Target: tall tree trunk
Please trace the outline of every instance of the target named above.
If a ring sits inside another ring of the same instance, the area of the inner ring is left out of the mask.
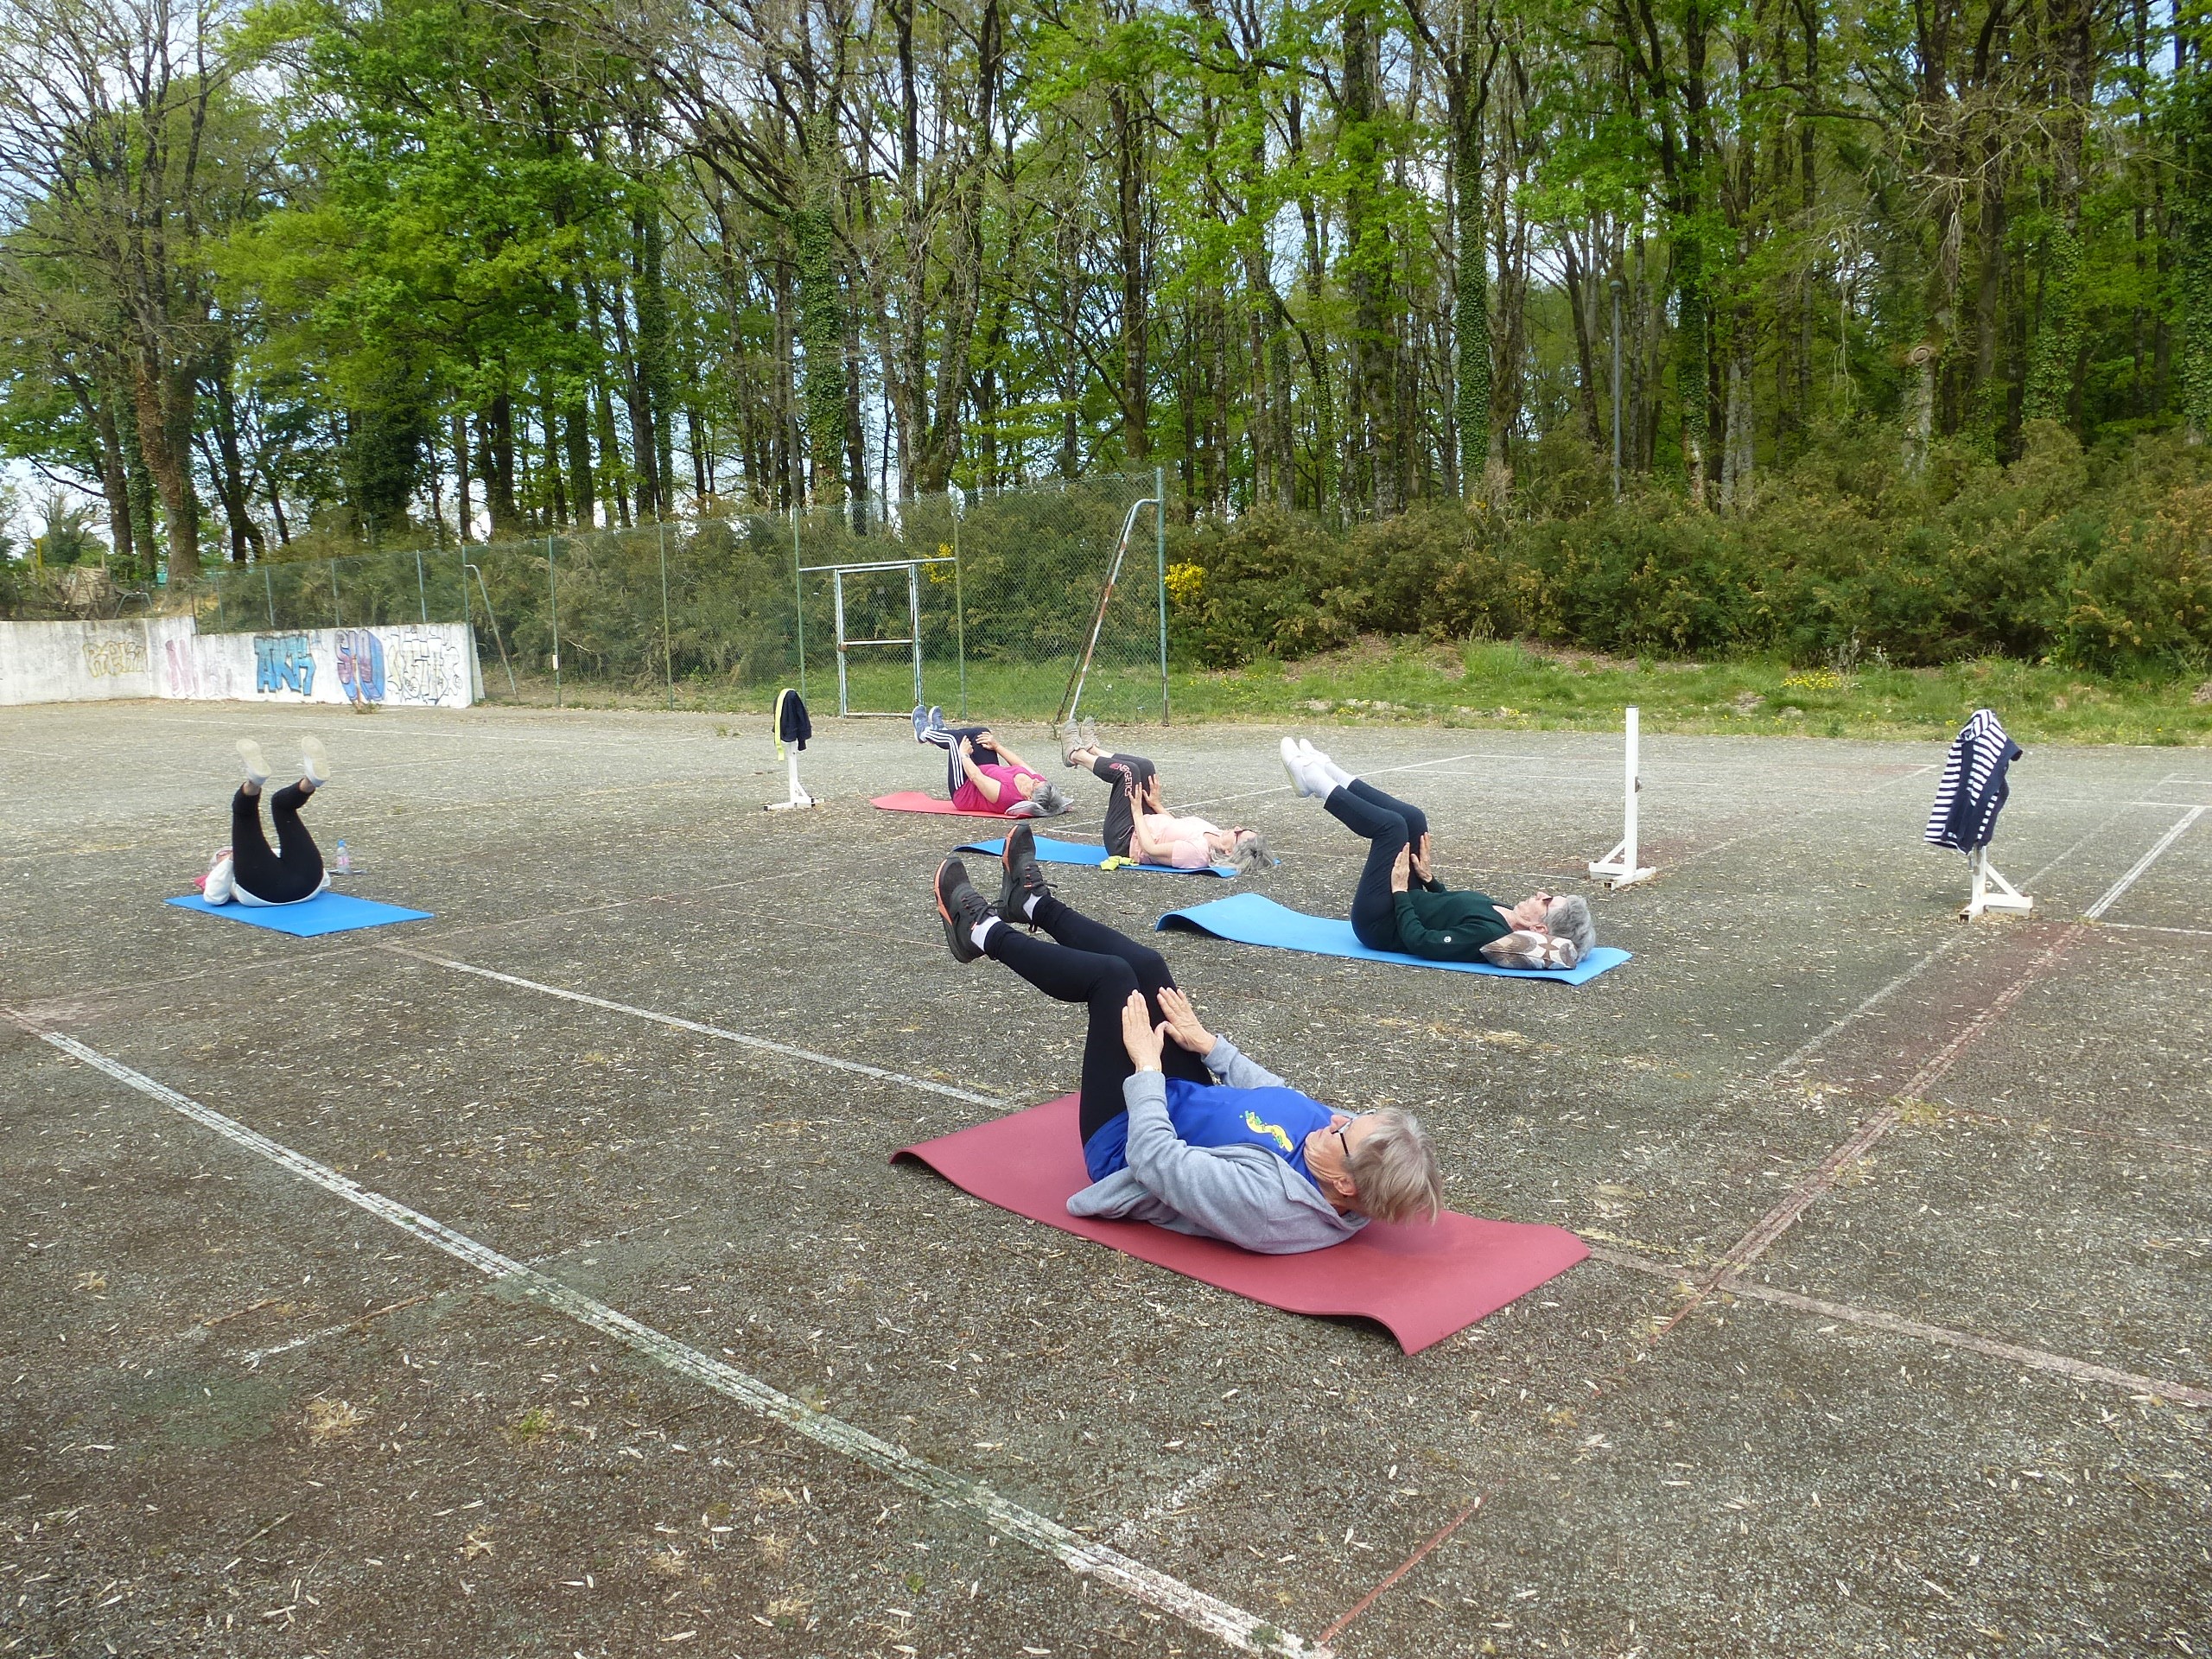
[[[2097,15],[2092,0],[2053,0],[2050,12],[2060,79],[2051,148],[2056,219],[2046,239],[2041,315],[2024,393],[2023,419],[2068,422],[2075,398],[2082,353],[2081,213],[2088,108],[2094,91],[2094,39]]]
[[[465,547],[473,541],[473,512],[467,417],[464,413],[455,412],[451,418],[451,441],[454,451],[456,476],[456,520],[458,540]],[[272,500],[276,494],[272,480]]]
[[[1148,270],[1149,239],[1146,219],[1146,147],[1142,124],[1128,87],[1116,82],[1107,88],[1116,168],[1116,218],[1120,285],[1119,335],[1120,375],[1116,394],[1121,410],[1124,460],[1134,467],[1150,455]]]
[[[1338,144],[1344,175],[1346,285],[1353,306],[1353,406],[1357,414],[1356,484],[1365,504],[1379,517],[1394,516],[1403,505],[1399,489],[1402,458],[1395,382],[1396,345],[1390,308],[1395,263],[1383,197],[1383,112],[1380,109],[1380,24],[1377,0],[1347,0],[1343,22],[1343,86]]]

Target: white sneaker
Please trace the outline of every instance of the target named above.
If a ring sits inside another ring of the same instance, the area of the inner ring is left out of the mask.
[[[1281,741],[1279,750],[1283,767],[1297,796],[1319,799],[1325,798],[1336,785],[1300,749],[1295,740],[1286,736]]]
[[[310,735],[302,739],[303,775],[308,780],[319,787],[328,781],[330,775],[330,763],[325,746],[319,738]]]
[[[264,785],[270,774],[269,765],[258,742],[250,738],[238,740],[237,750],[242,763],[245,779],[257,787]]]
[[[1301,754],[1306,763],[1329,779],[1334,787],[1348,786],[1354,779],[1353,775],[1335,764],[1329,756],[1319,751],[1307,740],[1301,738],[1298,740]]]

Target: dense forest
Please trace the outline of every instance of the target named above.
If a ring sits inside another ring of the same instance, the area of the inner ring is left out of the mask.
[[[842,503],[1164,465],[1200,531],[1281,517],[1343,530],[1449,502],[1525,518],[1557,510],[1548,478],[1738,520],[1825,446],[1908,481],[1942,467],[2008,466],[2058,428],[2091,453],[2212,428],[2212,117],[2200,13],[2117,0],[7,0],[0,8],[0,451],[36,474],[41,556],[191,575],[203,560],[321,556],[379,542],[518,537],[537,529]]]

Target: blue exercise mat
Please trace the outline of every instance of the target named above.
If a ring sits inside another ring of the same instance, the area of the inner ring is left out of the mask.
[[[294,905],[276,906],[251,906],[233,902],[214,906],[198,895],[171,898],[166,903],[297,938],[311,938],[430,918],[432,913],[391,906],[326,890],[314,898]]]
[[[1402,953],[1372,950],[1358,942],[1348,921],[1319,918],[1292,911],[1255,893],[1243,893],[1229,898],[1168,912],[1159,919],[1155,929],[1198,931],[1229,941],[1315,954],[1522,979],[1541,979],[1579,986],[1630,959],[1630,952],[1600,946],[1573,969],[1516,969],[1482,963],[1434,961]]]
[[[1063,842],[1037,836],[1033,842],[1038,861],[1096,868],[1103,866],[1109,855],[1103,847]],[[1215,864],[1198,870],[1185,870],[1163,866],[1134,862],[1116,867],[1161,874],[1206,875],[1234,880],[1239,872],[1233,865]],[[1003,838],[962,844],[956,851],[984,853],[995,857],[1003,855]]]

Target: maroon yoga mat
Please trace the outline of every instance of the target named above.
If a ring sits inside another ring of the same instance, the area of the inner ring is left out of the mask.
[[[1434,1224],[1371,1223],[1344,1243],[1296,1255],[1262,1255],[1211,1239],[1192,1238],[1144,1223],[1080,1219],[1067,1213],[1065,1201],[1088,1183],[1077,1139],[1077,1100],[1072,1095],[901,1150],[893,1157],[917,1159],[972,1194],[1002,1208],[1274,1307],[1302,1314],[1367,1317],[1386,1326],[1408,1354],[1418,1352],[1525,1294],[1585,1258],[1589,1250],[1577,1236],[1559,1227],[1498,1222],[1446,1211]]]
[[[935,798],[918,791],[906,791],[872,798],[870,804],[885,810],[971,817],[984,817],[1006,822],[1005,814],[970,812],[957,808],[949,801]]]

